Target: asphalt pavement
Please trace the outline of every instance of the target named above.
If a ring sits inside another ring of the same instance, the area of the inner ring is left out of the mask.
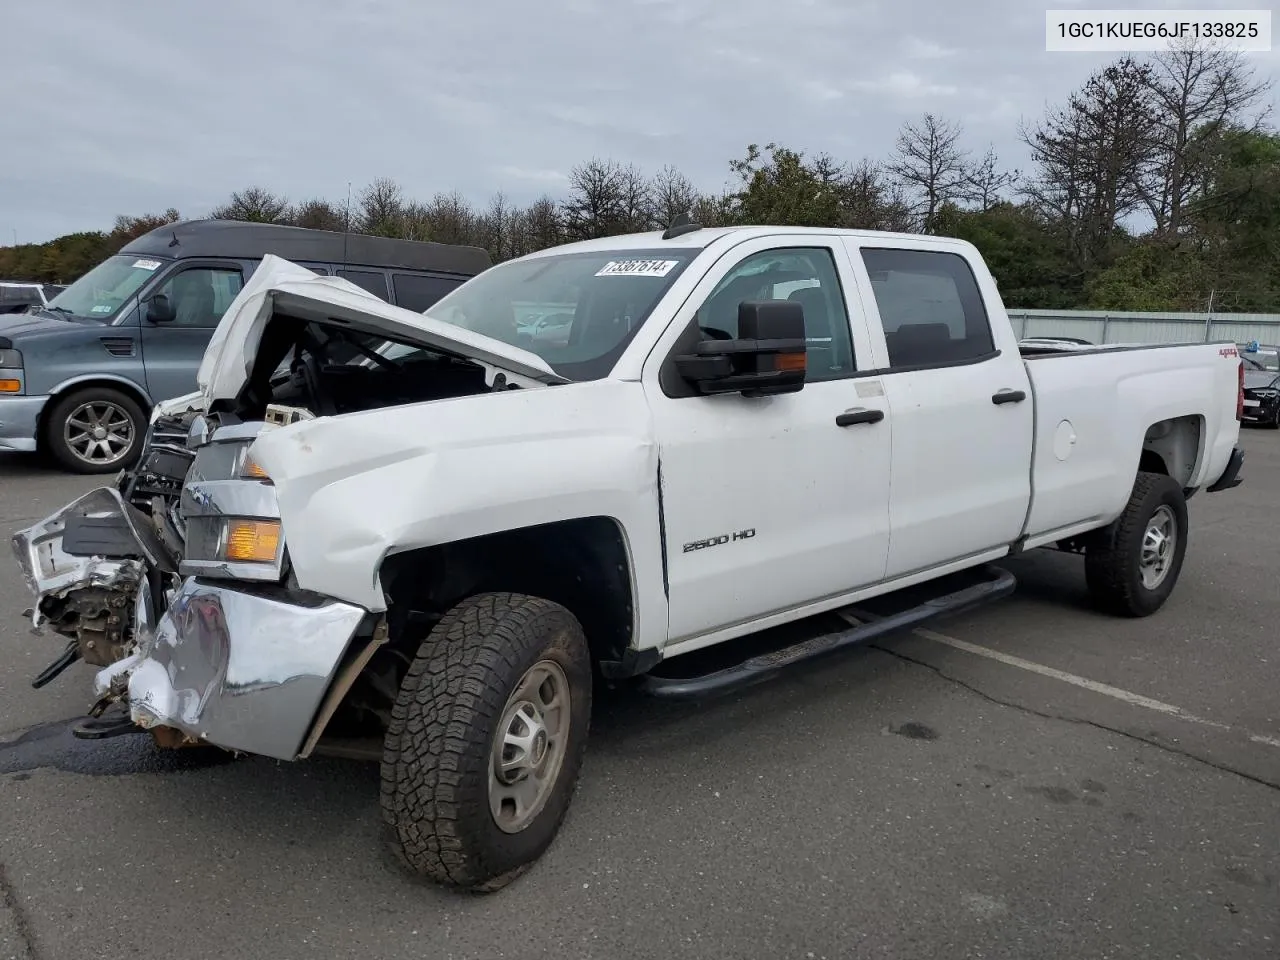
[[[559,838],[535,869],[499,894],[480,898],[446,892],[406,877],[379,846],[376,765],[329,759],[293,764],[158,752],[144,736],[86,744],[66,731],[87,705],[90,668],[77,667],[40,692],[28,680],[55,655],[58,640],[32,636],[19,615],[29,602],[13,562],[0,563],[0,960],[63,960],[134,956],[213,960],[317,958],[853,958],[1259,958],[1280,954],[1280,434],[1246,430],[1246,483],[1236,490],[1192,499],[1191,547],[1180,584],[1165,610],[1147,620],[1122,622],[1089,609],[1078,559],[1045,553],[1009,563],[1021,580],[1015,597],[709,704],[672,706],[628,696],[601,699],[578,795]],[[45,516],[95,481],[60,474],[30,457],[0,457],[0,533]]]

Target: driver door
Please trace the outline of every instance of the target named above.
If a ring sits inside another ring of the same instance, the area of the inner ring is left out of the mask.
[[[142,306],[140,316],[143,356],[148,391],[154,401],[159,402],[196,390],[196,376],[205,351],[219,321],[243,286],[243,275],[239,264],[228,262],[182,266],[148,294],[148,298],[160,294],[167,297],[174,310],[174,319],[158,324],[148,319],[146,302]]]
[[[697,287],[653,353],[642,377],[660,451],[660,477],[669,592],[668,643],[692,642],[735,625],[845,594],[884,578],[889,544],[889,481],[891,426],[886,399],[877,379],[857,376],[859,360],[870,367],[870,341],[846,252],[835,237],[805,235],[784,246],[775,238],[744,242],[726,253]],[[758,398],[697,395],[674,372],[672,358],[688,346],[677,341],[695,322],[709,337],[735,337],[738,303],[757,299],[791,299],[804,304],[808,350],[806,383],[799,392]],[[837,425],[837,418],[850,411],[874,412],[860,422]]]

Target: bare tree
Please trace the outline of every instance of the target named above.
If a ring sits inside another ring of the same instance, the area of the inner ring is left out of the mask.
[[[652,215],[654,227],[664,229],[671,224],[674,219],[682,214],[691,214],[699,201],[698,191],[685,175],[672,166],[667,165],[652,179]]]
[[[453,244],[470,244],[476,241],[476,215],[470,204],[457,191],[446,193],[437,193],[427,206],[427,215],[431,224],[431,239],[437,242]]]
[[[484,247],[496,263],[511,257],[513,218],[519,212],[511,207],[503,193],[499,191],[490,200],[488,207],[476,219],[476,233],[475,242]]]
[[[404,239],[419,241],[434,241],[434,224],[431,211],[427,206],[416,201],[412,201],[403,205],[399,218],[399,231],[398,236]]]
[[[912,229],[913,219],[911,206],[902,195],[901,188],[890,180],[881,164],[865,159],[845,171],[842,204],[844,215],[841,226],[854,229],[883,230],[904,232]]]
[[[1029,147],[1038,172],[1024,187],[1025,196],[1049,219],[1065,227],[1078,268],[1085,269],[1107,259],[1119,222],[1143,203],[1143,180],[1154,124],[1150,67],[1125,57],[1092,75],[1070,98],[1066,107],[1053,110],[1036,127],[1020,129],[1020,136]]]
[[[335,207],[327,201],[319,198],[306,201],[298,205],[293,212],[292,221],[294,225],[305,228],[334,231],[342,231],[346,225],[343,211]]]
[[[960,126],[926,113],[919,124],[907,123],[900,129],[895,145],[895,152],[885,168],[913,198],[919,212],[921,230],[931,233],[938,208],[946,201],[957,199],[965,184],[967,153],[958,145],[963,131]]]
[[[400,236],[403,231],[404,210],[405,204],[401,187],[392,179],[380,176],[362,190],[357,200],[357,213],[354,219],[356,228],[362,233],[393,237]]]
[[[1143,181],[1143,198],[1158,235],[1175,239],[1183,229],[1187,204],[1205,182],[1216,139],[1227,129],[1243,125],[1246,114],[1255,109],[1272,85],[1271,80],[1256,80],[1254,69],[1235,51],[1191,43],[1155,54],[1148,83],[1155,105],[1153,141],[1149,149],[1149,166]],[[1261,122],[1269,108],[1254,119]]]
[[[653,188],[652,181],[634,163],[621,167],[621,221],[617,227],[617,232],[636,232],[649,229],[654,222]]]
[[[563,243],[567,238],[560,208],[552,198],[544,195],[538,199],[526,210],[524,218],[525,224],[523,230],[529,248],[527,252],[551,247]]]
[[[573,168],[570,173],[570,193],[562,205],[563,225],[568,238],[576,240],[587,239],[645,229],[651,220],[651,195],[649,181],[635,165],[623,165],[611,160],[593,159]]]
[[[975,206],[978,210],[985,212],[1004,199],[1006,193],[1017,185],[1019,178],[1019,171],[1005,171],[1000,168],[994,147],[989,147],[985,154],[978,160],[967,167],[959,198]]]
[[[290,206],[287,199],[260,186],[251,186],[241,191],[233,192],[229,202],[215,209],[210,216],[219,219],[275,223],[287,223],[291,216]]]

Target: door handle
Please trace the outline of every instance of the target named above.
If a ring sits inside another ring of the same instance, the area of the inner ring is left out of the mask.
[[[1000,405],[1008,403],[1016,403],[1021,402],[1026,399],[1026,395],[1024,391],[1020,390],[1002,390],[992,396],[992,400],[993,404]]]
[[[884,419],[884,411],[876,409],[855,409],[837,415],[835,422],[838,427],[843,427],[861,424],[871,424],[879,422]]]

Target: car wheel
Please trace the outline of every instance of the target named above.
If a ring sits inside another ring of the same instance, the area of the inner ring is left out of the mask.
[[[1116,521],[1096,533],[1085,552],[1086,581],[1093,597],[1104,610],[1121,616],[1142,617],[1155,613],[1170,596],[1180,574],[1188,541],[1188,516],[1184,494],[1178,483],[1166,475],[1140,472],[1124,511]]]
[[[483,892],[498,890],[527,870],[552,843],[568,810],[585,750],[591,709],[592,669],[586,640],[578,620],[563,606],[521,594],[490,593],[469,597],[446,614],[422,644],[401,685],[384,742],[381,803],[393,853],[414,872],[445,885]]]
[[[142,408],[127,394],[115,389],[94,387],[73,392],[57,401],[50,412],[45,427],[45,444],[50,454],[63,466],[77,473],[88,474],[108,473],[130,466],[137,457],[142,446],[147,420]]]

